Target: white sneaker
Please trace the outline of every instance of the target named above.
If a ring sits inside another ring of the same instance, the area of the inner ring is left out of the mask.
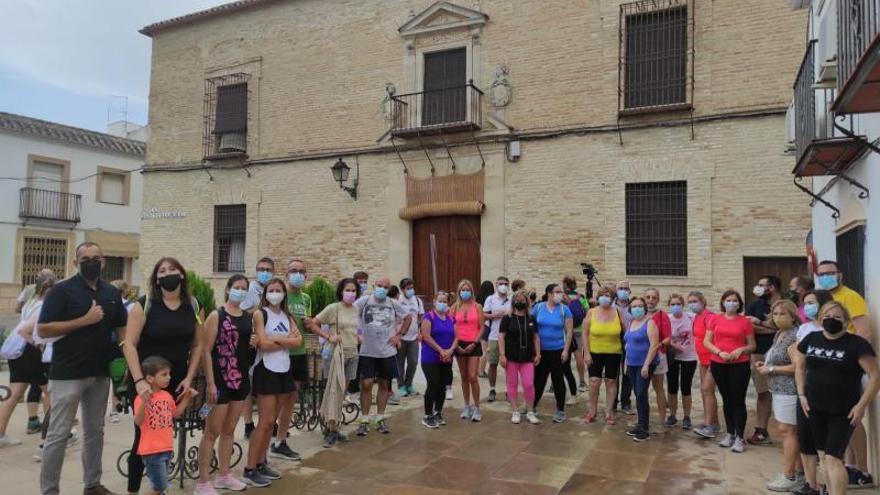
[[[0,448],[10,447],[15,446],[21,445],[21,441],[17,439],[4,434],[5,435],[0,435]]]
[[[217,475],[213,481],[213,487],[217,489],[226,489],[236,491],[244,491],[248,486],[242,481],[230,473],[224,476]]]
[[[725,434],[722,438],[718,445],[723,448],[729,448],[733,445],[734,441],[734,435],[730,434]]]
[[[452,388],[450,387],[449,386],[446,390],[445,400],[450,401],[448,400],[453,400],[454,397]]]
[[[541,424],[541,421],[532,410],[526,413],[526,418],[529,423],[533,425]]]
[[[521,420],[521,415],[519,411],[515,411],[514,413],[513,411],[511,418],[511,422],[514,424],[520,424]]]
[[[460,415],[461,420],[462,419],[469,420],[472,418],[472,413],[473,415],[472,409],[470,405],[465,405]]]
[[[766,486],[768,490],[776,492],[790,492],[794,490],[801,484],[797,478],[793,479],[790,479],[780,472],[774,479],[769,482]]]
[[[577,397],[573,395],[569,395],[566,401],[566,405],[572,406],[577,404]]]
[[[112,411],[109,415],[109,422],[112,424],[118,424],[120,421],[120,416],[118,412],[114,411]]]
[[[731,448],[731,451],[735,453],[743,453],[745,449],[745,444],[743,439],[738,437],[736,437]]]
[[[36,448],[33,458],[35,462],[40,462],[42,461],[43,453],[43,447],[44,446],[40,445]]]

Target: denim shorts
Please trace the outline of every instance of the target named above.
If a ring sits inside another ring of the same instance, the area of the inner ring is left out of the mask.
[[[142,456],[142,460],[145,467],[146,475],[150,482],[154,491],[163,492],[168,489],[169,463],[174,453],[170,451]]]

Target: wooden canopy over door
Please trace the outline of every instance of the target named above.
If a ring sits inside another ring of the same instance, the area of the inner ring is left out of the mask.
[[[434,283],[431,259],[431,235],[435,238],[437,287],[441,290],[454,291],[460,279],[468,279],[473,283],[475,291],[480,285],[480,238],[481,218],[478,214],[466,216],[444,216],[428,217],[412,221],[412,271],[417,293],[425,297],[425,301],[432,301]]]

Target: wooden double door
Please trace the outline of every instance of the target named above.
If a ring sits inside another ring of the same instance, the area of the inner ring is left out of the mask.
[[[481,225],[480,216],[453,216],[431,217],[412,221],[412,271],[417,293],[428,301],[433,299],[435,287],[440,290],[455,291],[460,280],[467,279],[473,283],[476,291],[480,284],[481,263],[480,248],[480,231]]]
[[[743,261],[744,277],[744,283],[743,296],[746,301],[746,305],[750,304],[755,298],[752,290],[762,276],[774,275],[779,277],[782,285],[779,289],[783,296],[789,289],[789,284],[792,278],[799,275],[809,275],[807,257],[744,257]]]

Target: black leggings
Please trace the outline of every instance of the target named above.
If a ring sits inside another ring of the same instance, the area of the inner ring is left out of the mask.
[[[427,384],[424,399],[424,407],[425,415],[429,416],[437,413],[441,413],[445,402],[445,393],[446,387],[452,383],[452,363],[446,363],[428,364],[422,363],[422,369],[426,379]]]
[[[690,396],[691,392],[693,379],[696,369],[697,361],[679,361],[674,359],[668,359],[668,366],[667,381],[668,393],[673,396],[677,394],[679,390],[679,385],[681,385],[681,396]]]
[[[720,364],[712,361],[710,369],[714,380],[723,400],[723,410],[727,432],[739,438],[744,438],[747,416],[747,412],[745,399],[750,378],[750,362]]]
[[[542,351],[540,363],[535,369],[535,397],[533,408],[537,409],[538,404],[543,394],[549,375],[553,386],[553,390],[556,401],[556,407],[558,411],[564,411],[566,393],[563,366],[561,359],[562,350],[548,351]]]
[[[568,359],[563,365],[563,375],[569,387],[569,390],[572,396],[577,396],[577,382],[573,373],[571,363],[572,362],[571,351],[569,353]]]

